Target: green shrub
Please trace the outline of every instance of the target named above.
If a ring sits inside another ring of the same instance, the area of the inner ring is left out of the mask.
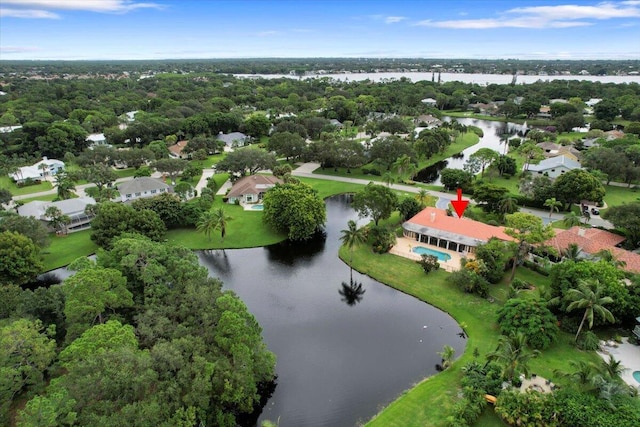
[[[547,348],[550,344],[556,340],[559,329],[557,325],[557,319],[541,300],[521,299],[515,298],[507,301],[498,311],[498,316],[497,320],[500,326],[500,330],[503,335],[508,335],[520,332],[527,336],[527,342],[532,348],[540,350]]]

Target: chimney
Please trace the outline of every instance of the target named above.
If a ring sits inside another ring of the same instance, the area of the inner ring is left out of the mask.
[[[43,156],[42,159],[43,161],[47,161],[49,159],[45,156]]]
[[[584,237],[585,235],[585,229],[581,227],[578,230],[578,236]]]
[[[430,215],[430,222],[435,222],[436,216],[436,212],[431,212]]]

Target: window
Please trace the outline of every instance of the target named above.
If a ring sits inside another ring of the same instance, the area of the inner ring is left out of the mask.
[[[151,194],[154,194],[158,191],[154,189],[155,190],[151,190]]]
[[[126,198],[130,198],[133,196],[130,194],[126,194]]]
[[[141,196],[141,194],[142,193],[138,192],[136,193],[135,194],[136,198],[137,197]]]

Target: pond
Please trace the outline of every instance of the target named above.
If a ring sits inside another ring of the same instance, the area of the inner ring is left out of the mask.
[[[354,282],[362,283],[362,290],[349,289],[349,267],[338,258],[340,230],[345,229],[349,219],[358,219],[349,205],[348,195],[327,199],[326,238],[296,245],[285,243],[263,248],[200,252],[198,256],[214,277],[219,277],[227,288],[235,291],[243,300],[262,326],[266,344],[277,356],[278,384],[260,419],[279,420],[279,426],[353,426],[358,422],[367,420],[406,390],[425,377],[436,373],[436,365],[441,361],[438,353],[445,344],[455,347],[457,356],[463,352],[465,343],[461,329],[453,319],[443,312],[414,298],[379,283],[354,271]],[[429,283],[425,275],[425,287]]]
[[[201,264],[224,282],[224,287],[237,293],[263,328],[263,335],[268,347],[277,357],[277,385],[259,420],[279,421],[279,427],[329,426],[336,427],[351,427],[370,418],[405,391],[424,378],[437,373],[436,366],[442,360],[437,353],[446,345],[453,346],[458,357],[465,349],[465,337],[459,325],[447,314],[427,304],[353,271],[354,284],[350,286],[349,267],[338,258],[340,230],[345,229],[350,218],[364,224],[350,207],[351,197],[344,195],[326,199],[327,219],[325,236],[300,244],[283,243],[262,248],[196,252]],[[57,281],[70,275],[69,270],[59,269],[43,275],[40,279]],[[424,286],[430,285],[425,275]]]
[[[470,147],[455,155],[419,171],[414,178],[415,181],[437,185],[441,185],[439,172],[445,168],[462,169],[469,156],[482,148],[490,148],[504,155],[508,151],[508,147],[505,143],[501,141],[501,136],[505,134],[514,135],[523,135],[527,129],[526,123],[522,125],[508,122],[507,123],[469,118],[454,118],[460,123],[466,126],[472,125],[482,129],[484,135],[480,139],[478,143]],[[450,121],[450,117],[446,116],[443,120]]]

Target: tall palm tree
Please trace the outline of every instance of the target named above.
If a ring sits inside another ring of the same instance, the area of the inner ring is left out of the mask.
[[[357,223],[352,220],[348,220],[348,229],[341,230],[341,236],[340,241],[349,249],[350,253],[350,262],[349,260],[351,284],[353,281],[352,273],[353,271],[352,265],[353,257],[353,251],[354,247],[359,245],[365,243],[366,239],[365,234],[363,228],[358,228]]]
[[[581,216],[575,213],[575,212],[571,212],[564,216],[563,223],[563,225],[569,228],[579,225],[581,225]]]
[[[604,297],[600,297],[603,287],[598,280],[587,280],[579,279],[577,288],[574,288],[567,291],[565,298],[572,302],[567,306],[567,311],[572,311],[577,308],[580,309],[585,309],[585,311],[575,337],[576,342],[585,322],[588,321],[590,330],[593,326],[594,317],[596,314],[604,320],[614,323],[615,319],[613,315],[604,305],[612,303],[613,299],[608,296]]]
[[[426,189],[422,188],[415,197],[416,199],[419,203],[421,208],[425,208],[430,196],[429,195],[428,191]]]
[[[388,187],[391,187],[392,184],[395,183],[396,179],[395,178],[391,172],[387,171],[381,177],[382,181],[386,183]]]
[[[203,212],[196,224],[196,228],[198,232],[203,232],[210,242],[211,238],[211,234],[216,230],[217,226],[217,220],[212,211]]]
[[[504,378],[509,381],[513,381],[516,373],[521,372],[527,375],[529,374],[528,365],[529,360],[537,356],[540,352],[537,350],[530,351],[527,345],[527,340],[525,335],[521,333],[516,333],[509,336],[502,335],[499,339],[498,345],[495,351],[491,352],[487,355],[487,361],[495,361],[502,365],[503,369],[502,373]]]
[[[76,189],[73,181],[67,173],[63,172],[59,172],[55,177],[55,182],[57,191],[57,195],[59,199],[64,200],[71,198],[73,194],[72,192]]]
[[[559,201],[554,197],[545,200],[544,206],[549,207],[550,210],[549,214],[549,218],[551,218],[554,211],[559,212],[559,208],[562,207],[563,203]]]
[[[405,154],[404,154],[395,161],[392,165],[393,171],[394,169],[401,180],[407,179],[411,179],[417,171],[417,167],[412,161],[411,157]]]
[[[215,229],[219,229],[221,234],[221,241],[223,242],[226,235],[227,226],[229,221],[233,219],[232,217],[226,214],[225,210],[221,206],[212,212],[212,216],[215,223],[216,224]]]

